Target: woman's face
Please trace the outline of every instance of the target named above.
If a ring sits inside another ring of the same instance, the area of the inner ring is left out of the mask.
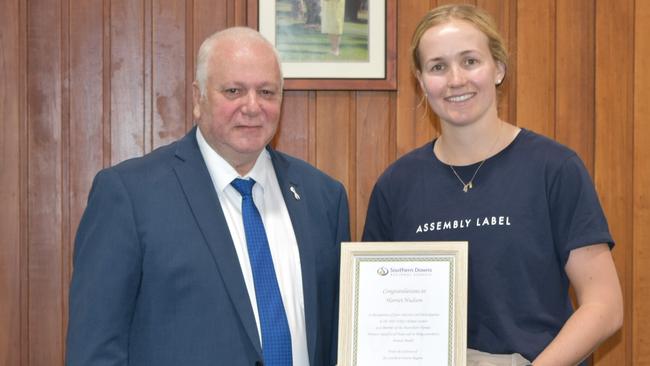
[[[505,67],[500,63],[495,62],[489,50],[487,36],[467,21],[453,19],[429,29],[423,34],[418,47],[422,69],[416,73],[421,87],[426,94],[428,102],[443,123],[459,126],[468,125],[486,118],[496,118],[496,85],[504,77]]]

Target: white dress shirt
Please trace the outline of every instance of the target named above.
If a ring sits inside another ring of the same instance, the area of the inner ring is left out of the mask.
[[[301,267],[297,242],[288,211],[274,170],[269,152],[263,149],[252,169],[245,177],[241,177],[233,167],[208,145],[199,128],[197,128],[196,137],[202,155],[206,164],[232,237],[252,306],[261,343],[261,334],[252,269],[250,264],[241,210],[242,198],[239,192],[229,184],[236,178],[255,179],[252,193],[254,202],[262,218],[269,244],[278,284],[285,310],[291,335],[293,366],[309,365],[306,335]]]

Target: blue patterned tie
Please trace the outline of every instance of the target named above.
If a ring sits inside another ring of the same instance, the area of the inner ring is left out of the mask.
[[[257,306],[260,320],[264,366],[279,366],[292,365],[292,352],[291,337],[286,315],[279,289],[267,238],[261,217],[253,201],[252,188],[255,183],[254,179],[246,180],[237,178],[230,184],[242,195],[242,215],[250,262],[252,267]]]

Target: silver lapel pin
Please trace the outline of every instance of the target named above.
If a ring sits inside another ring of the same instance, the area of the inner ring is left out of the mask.
[[[300,200],[300,196],[297,192],[294,186],[290,186],[290,190],[293,194],[295,199],[298,200]]]

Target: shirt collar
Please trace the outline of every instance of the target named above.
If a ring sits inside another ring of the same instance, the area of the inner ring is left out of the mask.
[[[196,128],[196,137],[199,148],[206,164],[214,185],[218,189],[222,192],[226,189],[235,178],[252,178],[263,190],[266,186],[268,181],[268,171],[273,168],[269,152],[265,149],[260,153],[252,169],[243,177],[222,157],[208,144],[201,132],[201,128]]]

